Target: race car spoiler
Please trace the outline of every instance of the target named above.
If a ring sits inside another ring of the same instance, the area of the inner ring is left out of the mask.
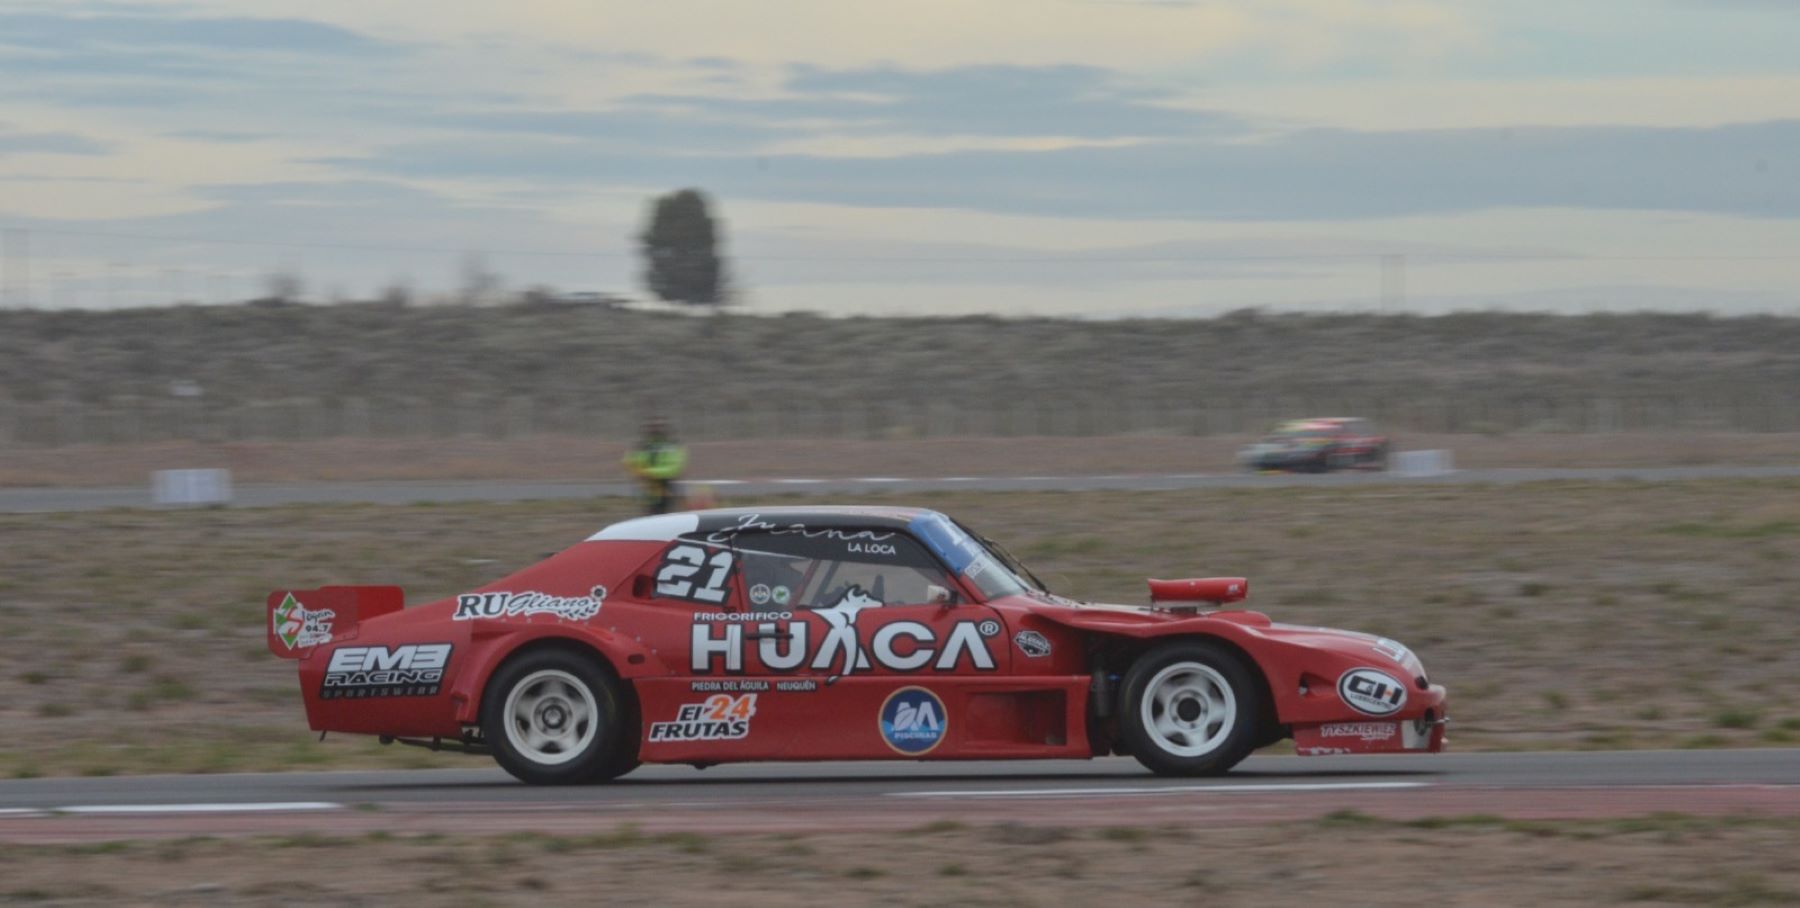
[[[313,647],[346,635],[360,622],[401,610],[404,606],[404,592],[399,586],[326,586],[310,590],[278,590],[269,594],[266,605],[267,610],[266,627],[268,648],[276,656],[289,659],[302,659]]]
[[[1153,606],[1162,603],[1210,603],[1218,605],[1240,601],[1246,597],[1248,592],[1248,580],[1242,577],[1226,577],[1222,578],[1195,578],[1170,580],[1148,579]]]

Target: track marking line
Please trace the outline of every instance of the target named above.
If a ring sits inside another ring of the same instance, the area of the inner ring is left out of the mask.
[[[965,797],[988,798],[1080,797],[1084,796],[1183,793],[1217,793],[1221,794],[1363,790],[1388,790],[1430,787],[1430,782],[1364,782],[1360,783],[1315,783],[1216,785],[1179,785],[1148,787],[1112,788],[1008,789],[990,790],[953,790],[887,793],[887,797],[916,798],[952,798]]]
[[[83,805],[49,808],[49,812],[61,814],[94,815],[121,814],[164,814],[286,812],[343,809],[344,805],[331,802],[263,802],[255,803],[140,804],[128,805]]]

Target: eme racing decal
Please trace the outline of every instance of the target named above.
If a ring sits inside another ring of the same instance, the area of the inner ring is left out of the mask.
[[[905,672],[924,670],[947,672],[965,668],[993,672],[998,666],[984,639],[1000,633],[999,623],[991,619],[956,621],[941,643],[932,627],[919,621],[903,620],[885,624],[871,633],[869,646],[862,643],[856,622],[861,611],[879,605],[854,588],[834,608],[811,611],[825,621],[825,633],[815,641],[811,633],[814,625],[804,620],[761,621],[747,634],[744,624],[697,622],[692,626],[690,669],[698,674],[744,672],[747,639],[755,641],[754,653],[763,669],[780,672],[806,668],[831,675],[848,675],[877,665],[890,671]]]
[[[1387,673],[1371,668],[1357,668],[1343,673],[1337,684],[1337,690],[1341,699],[1358,712],[1374,716],[1385,716],[1393,714],[1403,708],[1407,699],[1406,687]]]
[[[909,756],[918,756],[929,752],[941,743],[947,733],[948,715],[940,698],[928,689],[917,687],[904,687],[889,695],[884,702],[879,713],[878,724],[883,740],[896,752]]]
[[[322,682],[319,696],[321,700],[381,697],[433,696],[438,695],[453,647],[448,643],[434,644],[408,644],[394,647],[380,646],[343,646],[333,651]]]
[[[651,723],[648,738],[649,742],[669,742],[743,739],[747,736],[755,713],[758,694],[749,693],[740,695],[718,694],[707,698],[702,703],[684,704],[678,708],[676,720]]]
[[[327,643],[332,639],[332,628],[335,612],[328,609],[307,609],[292,593],[288,593],[282,602],[270,613],[274,633],[289,650]]]
[[[590,619],[600,612],[608,590],[603,586],[594,586],[588,596],[562,597],[534,591],[473,593],[458,595],[453,620],[489,619],[549,614],[567,620],[578,621]]]

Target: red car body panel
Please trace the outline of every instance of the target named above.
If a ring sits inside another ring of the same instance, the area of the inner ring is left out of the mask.
[[[770,607],[769,597],[799,596],[806,586],[748,589],[743,570],[722,555],[691,570],[674,549],[703,539],[703,532],[675,533],[693,514],[621,523],[551,558],[468,593],[399,610],[392,587],[334,587],[276,592],[269,597],[269,648],[296,661],[309,723],[314,730],[465,742],[479,723],[485,684],[502,662],[523,648],[548,643],[582,648],[603,659],[628,690],[641,761],[684,763],[773,760],[1067,758],[1109,753],[1116,741],[1105,729],[1118,675],[1099,664],[1106,647],[1142,648],[1173,637],[1211,638],[1238,650],[1266,683],[1271,717],[1304,754],[1359,752],[1435,752],[1444,748],[1445,689],[1428,683],[1415,655],[1391,640],[1344,631],[1278,624],[1258,612],[1181,610],[1077,603],[1029,590],[988,597],[970,575],[946,565],[946,586],[928,588],[937,602],[884,603],[858,611]],[[919,525],[918,541],[952,522],[928,510],[806,508],[702,513],[773,529],[771,533],[815,532],[832,545],[854,545],[861,521],[878,528],[860,535],[887,537]],[[882,723],[891,699],[944,712],[932,736],[902,740]],[[1213,581],[1162,581],[1164,597],[1242,598],[1242,577]],[[659,596],[678,577],[693,578],[693,595],[718,595],[716,603]],[[843,529],[810,529],[821,513]],[[700,553],[737,550],[735,539]]]

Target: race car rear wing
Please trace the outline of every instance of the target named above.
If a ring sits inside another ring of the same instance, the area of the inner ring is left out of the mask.
[[[399,586],[328,586],[310,590],[278,590],[269,594],[267,601],[266,631],[268,648],[276,656],[289,659],[300,659],[314,647],[344,636],[360,622],[401,610],[404,606],[404,592]]]
[[[1247,597],[1248,589],[1248,580],[1242,577],[1226,577],[1222,578],[1198,578],[1171,580],[1148,579],[1153,606],[1160,603],[1210,603],[1218,605],[1240,601]]]

